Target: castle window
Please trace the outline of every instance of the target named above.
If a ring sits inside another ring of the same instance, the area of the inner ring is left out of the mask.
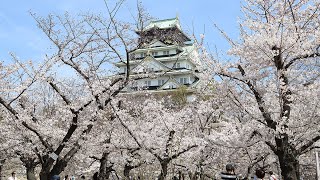
[[[163,55],[169,55],[169,51],[163,51]]]
[[[182,78],[184,79],[183,82],[184,84],[188,84],[188,78]]]
[[[138,82],[135,81],[131,83],[131,86],[132,90],[139,90],[137,89],[138,87]]]
[[[180,78],[179,80],[180,84],[183,84],[183,78]]]
[[[188,78],[180,78],[179,80],[180,84],[188,84],[189,80],[188,82]]]
[[[162,86],[164,84],[164,80],[162,79],[163,80],[158,80],[158,86]]]
[[[144,73],[150,73],[155,71],[154,68],[144,67],[143,70]]]
[[[146,56],[146,53],[140,53],[140,57],[142,58]]]
[[[152,56],[155,56],[153,57],[158,56],[158,52],[152,52]]]
[[[174,68],[180,68],[180,63],[174,63],[173,69]]]
[[[148,81],[143,82],[145,83],[145,86],[151,86],[151,81],[150,80]]]

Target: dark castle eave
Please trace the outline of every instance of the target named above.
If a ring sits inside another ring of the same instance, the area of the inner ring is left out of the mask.
[[[185,41],[191,41],[191,39],[183,32],[177,27],[176,26],[172,27],[164,28],[160,28],[156,26],[153,27],[146,30],[140,31],[137,30],[135,31],[137,35],[139,35],[141,38],[141,34],[147,34],[151,32],[159,31],[163,31],[178,30],[179,33],[184,37]]]

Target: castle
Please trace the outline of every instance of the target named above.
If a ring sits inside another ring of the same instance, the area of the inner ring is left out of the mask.
[[[123,89],[123,92],[131,93],[140,89],[151,92],[155,92],[168,91],[184,87],[189,91],[193,91],[199,82],[199,77],[197,76],[198,70],[197,68],[200,63],[196,47],[189,37],[182,31],[178,17],[173,19],[169,19],[153,21],[141,31],[135,31],[139,36],[139,44],[137,48],[130,53],[130,61],[129,59],[130,67],[130,77],[135,77],[143,75],[149,75],[134,81],[127,87]],[[123,74],[127,73],[127,69],[126,62],[118,62],[114,64],[119,68],[119,74]]]

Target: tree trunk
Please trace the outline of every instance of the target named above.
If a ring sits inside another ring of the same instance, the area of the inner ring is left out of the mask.
[[[113,165],[108,165],[108,158],[109,152],[107,151],[106,150],[103,154],[101,159],[100,160],[100,167],[99,171],[98,180],[108,180],[111,173],[113,169]]]
[[[130,171],[134,168],[131,166],[126,164],[124,168],[123,174],[124,172],[125,179],[129,179],[128,180],[130,179]]]
[[[192,171],[189,171],[189,176],[190,180],[197,180],[198,179],[202,180],[204,178],[201,178],[201,176],[199,172],[196,172],[192,173]]]
[[[2,172],[2,168],[6,159],[1,159],[0,162],[0,180],[2,180],[2,175],[3,177]]]
[[[184,174],[180,171],[178,172],[179,176],[179,180],[185,180]]]
[[[133,169],[140,167],[142,164],[143,163],[139,163],[135,165],[131,165],[130,163],[126,163],[124,168],[123,173],[125,177],[125,179],[130,179],[130,171]]]
[[[281,170],[281,174],[283,177],[283,179],[288,180],[299,180],[300,178],[299,168],[299,164],[298,157],[293,155],[294,154],[289,154],[283,153],[283,155],[278,155]]]
[[[279,160],[280,167],[281,171],[281,174],[284,180],[299,180],[300,178],[299,165],[299,159],[298,161],[299,156],[295,149],[289,144],[287,135],[283,135],[285,136],[282,138],[276,138],[277,150],[275,154],[276,154]]]
[[[27,179],[28,180],[36,180],[35,171],[35,167],[26,167]]]
[[[37,162],[35,157],[30,157],[27,155],[22,155],[21,154],[20,159],[26,169],[27,177],[28,180],[36,180],[35,171],[36,166],[40,163],[38,162]]]
[[[48,172],[42,169],[39,175],[40,179],[41,180],[46,180],[50,179],[50,174],[49,176],[50,172]]]
[[[169,161],[164,160],[160,162],[161,164],[161,172],[159,176],[158,175],[158,180],[165,180],[167,175],[168,163],[171,161]]]

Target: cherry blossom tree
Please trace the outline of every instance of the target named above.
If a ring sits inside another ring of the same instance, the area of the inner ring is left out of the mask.
[[[41,165],[40,179],[48,179],[55,174],[60,174],[78,151],[85,140],[86,135],[90,133],[94,126],[95,121],[100,118],[98,113],[105,110],[109,102],[125,87],[129,80],[128,75],[110,77],[108,70],[111,62],[118,61],[129,61],[129,51],[134,42],[130,25],[117,21],[113,18],[102,21],[102,17],[87,15],[77,18],[73,18],[67,13],[63,16],[54,16],[42,17],[32,14],[39,27],[52,43],[51,53],[47,55],[39,65],[29,62],[23,62],[13,55],[13,63],[5,65],[1,64],[1,76],[0,103],[5,110],[3,116],[11,127],[16,127],[15,132],[21,134],[21,141],[25,142],[24,146],[19,151],[22,161],[26,164]],[[117,12],[111,10],[113,16]]]
[[[133,175],[149,178],[158,176],[159,179],[164,179],[168,176],[170,177],[174,174],[172,171],[174,166],[173,162],[181,157],[188,152],[191,157],[193,152],[197,152],[199,147],[203,145],[203,141],[193,133],[195,128],[193,120],[190,118],[191,112],[189,108],[182,109],[179,113],[177,109],[170,107],[166,107],[167,103],[165,103],[161,100],[152,98],[152,96],[148,96],[148,99],[129,98],[127,94],[121,101],[115,100],[111,106],[113,111],[105,114],[104,118],[113,120],[108,121],[102,120],[100,125],[88,137],[90,139],[83,148],[83,152],[87,158],[91,157],[99,162],[98,171],[98,179],[107,179],[113,172],[119,176],[128,178]],[[189,167],[193,166],[192,161],[188,165],[187,160],[183,160]],[[141,166],[143,173],[140,173]]]
[[[177,112],[176,108],[164,107],[164,103],[159,100],[150,98],[135,106],[128,104],[126,106],[130,107],[129,109],[115,110],[118,119],[134,140],[138,147],[144,149],[152,155],[153,155],[160,165],[161,169],[157,179],[165,179],[168,173],[169,164],[174,160],[178,158],[183,154],[200,145],[201,141],[191,133],[193,129],[192,123],[192,119],[188,118],[189,114],[188,109]]]
[[[320,23],[319,18],[320,2],[309,0],[273,0],[269,1],[247,0],[243,9],[244,15],[240,23],[240,40],[236,42],[226,36],[232,47],[229,52],[235,60],[229,63],[207,62],[213,67],[213,71],[222,79],[221,84],[228,88],[229,95],[225,97],[233,104],[235,114],[229,113],[229,119],[239,120],[244,125],[242,130],[247,137],[256,137],[247,142],[251,143],[258,138],[263,144],[262,148],[277,156],[283,178],[287,180],[300,179],[300,156],[316,148],[315,143],[320,139],[319,122],[319,78],[320,34],[318,30]]]
[[[89,171],[89,174],[94,174],[96,171],[98,179],[108,179],[112,176],[124,177],[128,178],[133,175],[130,171],[141,166],[141,165],[145,163],[145,157],[147,156],[142,156],[143,153],[148,153],[141,148],[140,149],[130,136],[125,128],[123,128],[120,122],[116,120],[114,115],[108,115],[102,121],[98,122],[98,127],[87,137],[88,139],[87,143],[81,148],[82,157],[79,157],[79,161],[86,159],[85,162],[91,162],[87,163],[86,167],[78,167],[78,169],[82,168],[84,172],[85,171]],[[107,122],[106,119],[110,119]]]

